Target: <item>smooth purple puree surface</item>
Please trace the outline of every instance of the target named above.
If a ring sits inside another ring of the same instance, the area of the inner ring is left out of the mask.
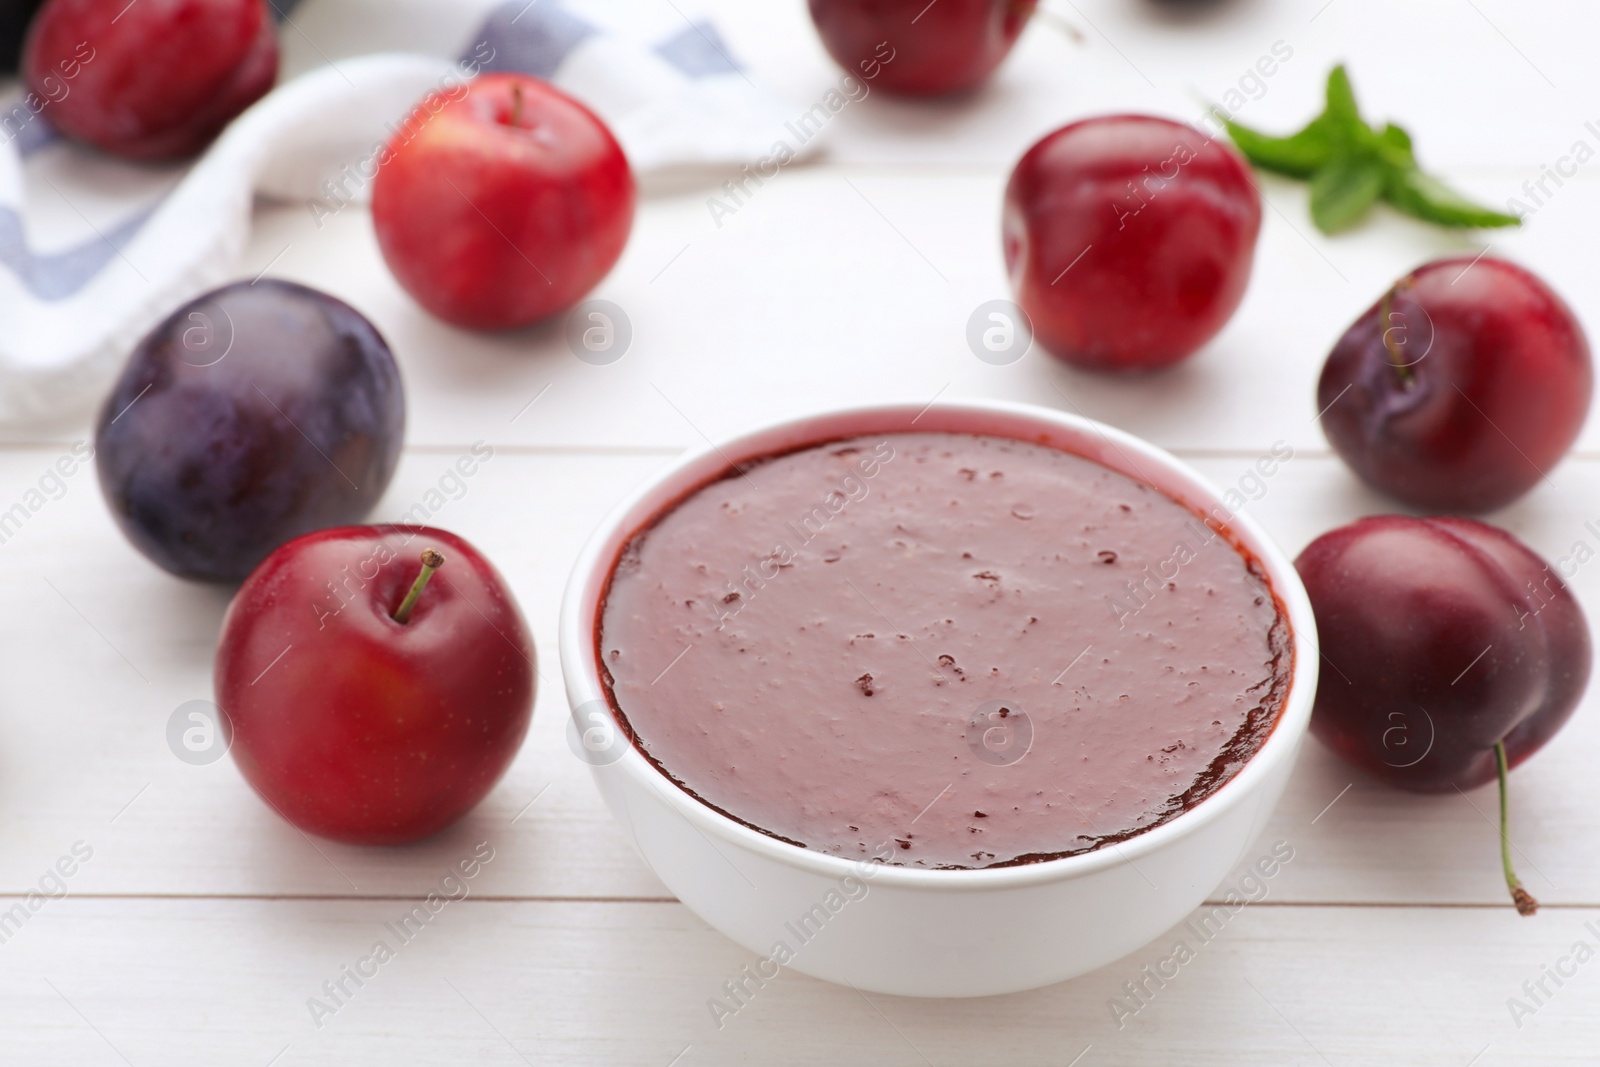
[[[632,538],[619,557],[602,606],[596,644],[610,697],[640,750],[687,792],[747,825],[798,845],[833,855],[925,867],[983,867],[1041,860],[1088,850],[1140,833],[1192,807],[1237,772],[1269,734],[1288,688],[1292,657],[1287,623],[1256,562],[1165,494],[1081,456],[1009,438],[932,432],[853,437],[758,461],[693,492]]]

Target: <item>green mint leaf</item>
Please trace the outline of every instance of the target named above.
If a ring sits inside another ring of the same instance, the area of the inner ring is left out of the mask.
[[[1334,234],[1355,223],[1385,189],[1388,170],[1383,162],[1372,156],[1355,155],[1342,157],[1321,168],[1313,177],[1310,184],[1310,209],[1313,221],[1324,234]]]
[[[1324,116],[1342,130],[1349,130],[1359,126],[1363,132],[1369,130],[1360,114],[1346,70],[1341,63],[1330,71],[1326,87]]]
[[[1338,148],[1338,140],[1334,137],[1329,124],[1320,117],[1300,131],[1290,136],[1275,136],[1262,133],[1226,119],[1225,124],[1231,138],[1242,154],[1256,166],[1294,178],[1309,179],[1317,170],[1331,162]]]
[[[1286,136],[1267,135],[1222,117],[1231,138],[1248,160],[1259,167],[1292,177],[1307,179],[1343,154],[1372,144],[1374,135],[1361,119],[1344,67],[1338,66],[1329,74],[1325,110],[1299,132]]]
[[[1415,162],[1411,137],[1404,129],[1391,123],[1386,125],[1376,138],[1379,148],[1386,161],[1399,166],[1414,166]]]
[[[1376,131],[1363,120],[1345,67],[1338,65],[1327,76],[1324,111],[1298,132],[1288,136],[1272,136],[1238,124],[1218,112],[1238,150],[1256,167],[1311,182],[1310,206],[1314,223],[1322,232],[1332,234],[1355,223],[1376,198],[1383,198],[1401,212],[1438,225],[1459,228],[1483,228],[1521,225],[1517,217],[1477,204],[1418,168],[1411,134],[1393,122]]]
[[[1519,218],[1480,205],[1466,198],[1437,179],[1413,167],[1405,170],[1391,170],[1383,192],[1384,198],[1398,210],[1427,222],[1454,228],[1493,228],[1521,225]]]

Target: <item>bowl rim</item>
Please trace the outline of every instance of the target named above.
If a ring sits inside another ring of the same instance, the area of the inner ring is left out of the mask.
[[[829,406],[761,423],[722,440],[689,449],[646,478],[613,507],[589,536],[572,567],[559,611],[559,653],[572,723],[579,708],[599,703],[616,737],[625,736],[600,680],[594,636],[600,599],[620,548],[644,526],[738,462],[857,434],[919,432],[982,433],[1044,444],[1091,459],[1213,515],[1221,508],[1227,531],[1260,561],[1288,619],[1293,657],[1289,689],[1271,733],[1240,770],[1203,801],[1158,826],[1091,851],[1025,865],[971,869],[914,868],[826,854],[755,831],[691,795],[649,761],[630,740],[620,759],[590,768],[596,774],[619,773],[650,790],[699,831],[773,861],[836,880],[851,874],[878,884],[945,892],[1018,888],[1068,880],[1135,861],[1197,831],[1253,797],[1280,764],[1293,759],[1308,728],[1320,663],[1311,604],[1291,560],[1248,514],[1225,507],[1223,493],[1181,459],[1139,437],[1081,415],[1032,404],[973,398],[933,401],[881,401]],[[1141,463],[1161,472],[1155,480],[1142,473]],[[984,423],[985,429],[953,427],[963,422]]]

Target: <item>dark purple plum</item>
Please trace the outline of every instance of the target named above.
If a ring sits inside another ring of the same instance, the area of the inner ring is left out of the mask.
[[[1582,327],[1566,303],[1539,278],[1517,265],[1490,256],[1460,256],[1426,263],[1396,283],[1348,329],[1328,357],[1318,384],[1317,403],[1328,440],[1353,471],[1369,484],[1403,502],[1428,511],[1483,512],[1505,506],[1539,483],[1577,439],[1589,409],[1593,378],[1590,349]]]
[[[1295,561],[1313,608],[1323,664],[1310,725],[1311,732],[1348,763],[1398,788],[1430,794],[1472,789],[1498,779],[1501,791],[1502,857],[1507,883],[1520,909],[1531,913],[1534,903],[1512,870],[1506,833],[1506,774],[1548,742],[1573,714],[1585,690],[1591,667],[1591,638],[1583,611],[1564,579],[1568,560],[1554,569],[1513,535],[1490,525],[1460,517],[1417,518],[1391,515],[1365,518],[1321,535]]]
[[[101,411],[96,430],[96,459],[102,490],[116,521],[133,544],[159,566],[181,577],[221,581],[241,580],[278,545],[313,530],[361,522],[384,491],[397,463],[404,427],[404,398],[398,370],[387,344],[368,320],[349,305],[316,290],[284,280],[228,284],[180,307],[140,342]]]

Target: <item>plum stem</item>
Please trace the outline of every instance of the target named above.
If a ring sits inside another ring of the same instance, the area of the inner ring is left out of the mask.
[[[1531,916],[1537,911],[1538,902],[1522,885],[1514,870],[1511,859],[1508,814],[1507,758],[1503,741],[1496,743],[1495,749],[1499,787],[1499,810],[1502,865],[1506,882],[1517,911],[1524,916]]]
[[[422,592],[432,575],[444,562],[444,557],[437,550],[430,548],[423,551],[421,555],[422,568],[402,601],[392,615],[395,622],[402,624],[407,623]]]
[[[1389,325],[1394,298],[1404,283],[1399,283],[1384,293],[1380,306],[1380,338],[1391,363],[1403,384],[1409,387],[1413,377],[1410,367],[1399,347],[1391,338],[1392,327]]]

